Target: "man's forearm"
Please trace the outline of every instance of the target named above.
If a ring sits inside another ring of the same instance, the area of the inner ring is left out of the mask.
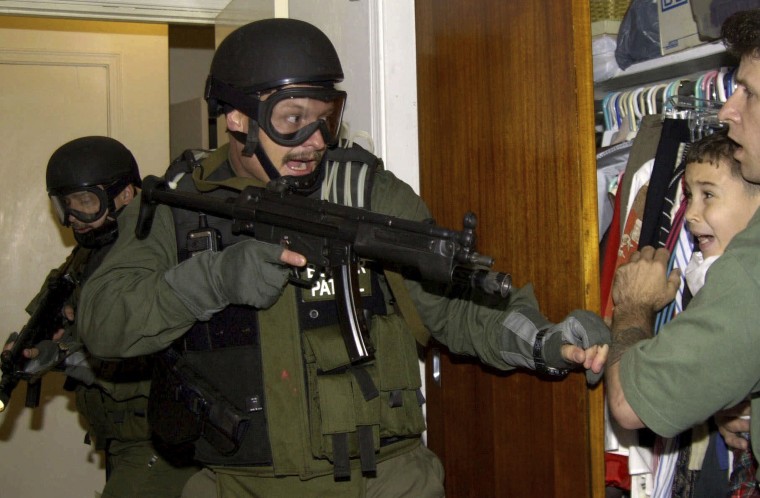
[[[628,402],[622,387],[620,376],[620,359],[629,348],[641,340],[649,338],[651,334],[643,327],[631,323],[627,328],[618,329],[613,318],[612,341],[605,370],[605,383],[607,395],[608,407],[612,416],[620,426],[626,429],[635,429],[644,427],[643,423]]]
[[[627,349],[642,340],[651,338],[653,334],[654,314],[645,308],[641,307],[632,309],[624,306],[616,306],[613,313],[612,328],[612,341],[607,362],[608,367],[618,362]]]
[[[612,340],[608,357],[607,364],[612,365],[618,362],[624,353],[632,346],[641,340],[650,338],[652,334],[639,327],[631,327],[623,330],[617,331],[613,328],[612,335]]]
[[[605,383],[609,410],[614,419],[624,428],[631,429],[644,427],[643,423],[629,404],[623,391],[620,378],[620,365],[619,361],[625,352],[632,346],[642,340],[650,338],[652,334],[654,319],[654,314],[643,308],[637,308],[631,309],[624,306],[615,307],[613,315],[612,332],[612,341],[605,371]]]
[[[620,426],[625,429],[636,429],[646,427],[632,408],[625,397],[620,380],[620,363],[606,365],[604,374],[607,403],[611,415]]]

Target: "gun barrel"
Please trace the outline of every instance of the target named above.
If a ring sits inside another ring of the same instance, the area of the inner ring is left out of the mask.
[[[468,263],[475,266],[480,266],[491,267],[494,263],[494,259],[491,257],[479,253],[474,252],[468,255]]]
[[[458,266],[454,268],[452,275],[452,281],[462,284],[467,285],[472,288],[480,290],[486,293],[505,298],[510,294],[512,283],[511,275],[504,273],[486,270],[487,269],[475,269]]]

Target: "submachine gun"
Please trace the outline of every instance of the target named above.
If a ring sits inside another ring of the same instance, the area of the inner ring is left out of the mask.
[[[443,228],[432,221],[416,222],[298,195],[286,176],[271,182],[265,187],[248,186],[238,196],[222,199],[192,193],[172,191],[164,180],[149,175],[143,181],[140,210],[136,231],[137,239],[143,239],[149,235],[157,204],[162,204],[232,220],[232,233],[252,236],[261,241],[280,245],[304,255],[308,262],[326,275],[334,280],[340,327],[350,360],[356,364],[372,357],[374,349],[370,340],[367,322],[361,307],[358,274],[360,258],[417,272],[423,280],[468,286],[496,296],[507,297],[511,288],[511,275],[488,270],[493,264],[493,258],[474,252],[476,217],[472,212],[464,216],[464,228],[460,231]],[[312,286],[309,281],[291,278],[293,283]]]
[[[39,404],[41,389],[41,377],[60,362],[50,366],[50,368],[40,369],[33,372],[26,372],[25,368],[30,360],[23,355],[23,351],[33,347],[42,341],[51,339],[54,334],[67,323],[63,313],[63,307],[76,288],[76,283],[71,271],[81,264],[81,255],[86,255],[87,250],[76,246],[66,261],[47,281],[34,311],[27,322],[14,338],[12,348],[0,352],[0,368],[2,372],[0,379],[0,412],[7,408],[12,392],[21,380],[26,381],[27,385],[25,407],[36,408]]]

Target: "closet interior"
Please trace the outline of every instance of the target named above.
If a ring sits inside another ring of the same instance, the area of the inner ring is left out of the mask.
[[[728,55],[722,42],[713,38],[684,49],[628,65],[624,70],[616,67],[610,56],[612,32],[594,36],[594,99],[596,124],[598,209],[602,316],[612,318],[611,287],[615,269],[639,248],[644,246],[667,247],[671,252],[670,267],[685,269],[694,251],[694,243],[684,221],[685,202],[681,181],[684,169],[683,156],[694,141],[723,128],[717,117],[718,111],[734,90],[737,61]],[[660,438],[647,430],[625,431],[608,418],[605,408],[605,484],[608,496],[644,497],[669,496],[685,473],[692,472],[686,478],[730,471],[723,459],[718,465],[709,456],[728,456],[714,427],[699,427],[673,439]],[[683,278],[677,299],[658,315],[655,332],[687,306],[690,294]],[[685,452],[696,453],[698,444],[703,455],[684,469],[677,464]],[[606,20],[600,30],[626,29],[626,19],[617,25]],[[680,2],[688,9],[690,2]],[[616,62],[622,59],[616,52]]]

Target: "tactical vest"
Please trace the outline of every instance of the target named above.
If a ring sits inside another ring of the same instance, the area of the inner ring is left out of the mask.
[[[307,290],[288,285],[282,298],[270,309],[261,311],[247,306],[230,306],[206,322],[198,322],[169,350],[160,364],[151,390],[151,426],[167,442],[193,444],[197,460],[208,465],[263,467],[262,475],[299,475],[304,478],[331,473],[338,479],[349,478],[352,460],[367,473],[374,472],[376,462],[388,457],[406,439],[416,440],[425,428],[416,343],[401,315],[394,311],[395,302],[383,274],[369,265],[360,270],[364,309],[371,322],[371,338],[376,348],[375,359],[360,366],[352,366],[342,341],[331,283],[322,279]],[[321,187],[315,194],[334,203],[369,208],[375,171],[381,166],[379,159],[358,146],[329,151]],[[173,209],[179,258],[191,257],[187,248],[194,232],[218,231],[222,248],[241,240],[231,232],[231,221],[177,209]],[[232,174],[229,164],[211,165],[203,161],[204,171],[216,170],[207,179],[219,181]],[[177,188],[197,191],[189,175],[181,179]],[[219,188],[205,194],[223,197],[235,196],[235,191]]]

